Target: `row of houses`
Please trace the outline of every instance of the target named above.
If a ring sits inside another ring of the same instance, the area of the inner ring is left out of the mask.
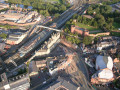
[[[23,74],[19,75],[9,78],[8,78],[6,73],[4,73],[0,75],[0,90],[26,90],[30,88],[30,82],[29,75],[27,74]]]
[[[60,33],[56,33],[54,34],[51,35],[51,38],[48,39],[50,40],[46,41],[45,42],[37,52],[36,50],[36,56],[42,56],[47,55],[55,48],[53,47],[57,47],[56,46],[60,41]]]
[[[8,4],[0,3],[0,10],[7,8],[9,8],[9,5]]]
[[[20,32],[17,32],[10,34],[7,39],[6,42],[7,44],[14,45],[18,44],[28,35],[25,33]]]

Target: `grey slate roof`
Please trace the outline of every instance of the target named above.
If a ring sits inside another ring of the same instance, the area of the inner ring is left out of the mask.
[[[59,78],[47,87],[43,89],[48,90],[54,90],[58,88],[63,87],[69,90],[77,90],[78,86],[76,85],[74,85],[68,81],[61,77],[57,77]]]

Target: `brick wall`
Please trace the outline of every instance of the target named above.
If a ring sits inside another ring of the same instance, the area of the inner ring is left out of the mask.
[[[86,36],[90,36],[94,37],[102,35],[110,35],[110,32],[101,33],[95,34],[89,34],[89,31],[87,30],[82,30],[74,28],[79,26],[76,26],[72,25],[71,28],[71,33],[75,33],[75,32],[81,35]]]
[[[76,32],[81,35],[88,36],[89,35],[89,31],[88,30],[84,30],[76,29],[76,27],[80,28],[77,26],[72,25],[71,28],[71,32],[74,33]]]

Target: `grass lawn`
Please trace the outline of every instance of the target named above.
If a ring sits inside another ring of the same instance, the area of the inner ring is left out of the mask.
[[[6,24],[8,25],[4,25],[0,24],[0,27],[8,29],[14,28],[14,29],[18,26],[13,26]]]
[[[0,33],[0,37],[6,39],[7,38],[7,34],[3,33],[1,35]]]
[[[120,29],[120,24],[115,22],[114,21],[113,26],[114,28],[118,30],[119,27]]]
[[[79,23],[75,24],[81,28],[84,28],[90,31],[99,30],[101,29],[97,28],[94,28],[96,27],[86,25],[81,23]]]

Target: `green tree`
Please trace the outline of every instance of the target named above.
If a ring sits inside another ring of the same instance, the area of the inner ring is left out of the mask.
[[[96,21],[93,21],[92,25],[95,27],[99,26],[98,25]]]
[[[66,10],[66,6],[65,5],[61,5],[59,9],[59,10],[63,12],[64,11]]]
[[[59,12],[58,14],[57,12],[55,15],[56,18],[60,16]]]
[[[83,40],[83,42],[85,45],[89,45],[93,43],[92,42],[93,38],[89,36],[85,36]]]

